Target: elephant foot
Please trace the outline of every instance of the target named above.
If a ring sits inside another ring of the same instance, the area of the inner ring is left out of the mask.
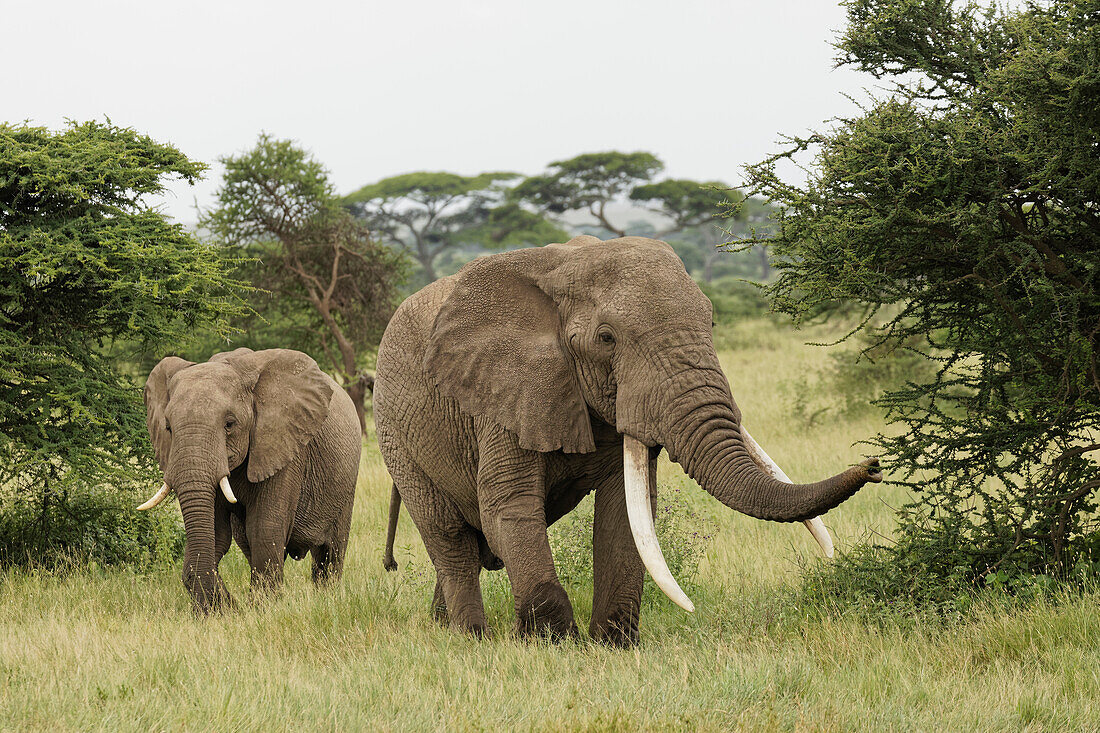
[[[537,584],[522,602],[517,603],[517,635],[524,639],[533,636],[542,636],[556,641],[579,638],[579,633],[574,620],[572,608],[566,593],[559,583],[554,580]]]
[[[225,613],[233,610],[236,605],[234,600],[227,590],[222,586],[209,593],[198,592],[192,594],[192,609],[195,616],[204,617],[214,613]]]
[[[597,642],[620,648],[630,648],[636,646],[639,642],[639,628],[637,612],[626,611],[601,620],[594,616],[590,625],[590,637]]]
[[[437,580],[433,597],[431,609],[433,618],[441,625],[445,627],[449,626],[449,620],[447,608],[442,588],[442,584]]]
[[[453,630],[472,636],[477,639],[482,640],[488,640],[492,638],[491,630],[485,625],[460,626],[456,624],[452,624]]]

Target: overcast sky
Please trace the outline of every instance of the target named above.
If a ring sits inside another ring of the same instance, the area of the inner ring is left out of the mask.
[[[674,0],[522,2],[518,0],[310,2],[202,1],[182,3],[0,0],[0,20],[5,30],[0,48],[0,119],[59,127],[64,119],[105,118],[176,145],[189,157],[213,164],[218,157],[248,149],[261,131],[297,140],[326,165],[342,194],[383,177],[416,170],[540,172],[549,161],[607,149],[652,151],[666,162],[666,175],[737,182],[743,165],[776,150],[780,133],[800,133],[854,109],[843,93],[859,95],[874,80],[846,69],[833,70],[833,42],[844,23],[843,8],[829,0],[772,0],[768,2]],[[183,222],[194,221],[194,204],[209,206],[221,175],[215,164],[202,185],[175,185],[163,208]]]

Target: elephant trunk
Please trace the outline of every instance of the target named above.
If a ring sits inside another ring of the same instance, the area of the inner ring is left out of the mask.
[[[680,463],[691,477],[726,506],[756,518],[780,522],[808,521],[834,508],[852,495],[868,482],[881,480],[876,458],[866,461],[830,478],[810,484],[795,484],[784,482],[764,469],[770,461],[743,429],[731,398],[717,387],[694,387],[684,395],[692,398],[677,401],[683,406],[670,412],[664,443],[673,459]]]
[[[177,493],[183,518],[186,538],[181,579],[192,600],[193,607],[196,613],[205,614],[213,610],[217,610],[230,602],[229,596],[218,573],[215,543],[215,507],[217,478],[208,470],[204,470],[199,462],[189,462],[190,466],[182,470],[169,470],[170,484]],[[180,463],[186,463],[181,457]]]

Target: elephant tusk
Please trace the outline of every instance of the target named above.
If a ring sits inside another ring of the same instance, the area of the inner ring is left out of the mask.
[[[162,486],[152,497],[142,504],[137,507],[137,510],[142,511],[154,508],[158,505],[167,497],[171,490],[165,481]]]
[[[778,480],[789,484],[794,483],[752,437],[742,424],[741,431],[744,443],[757,463],[765,470]],[[817,517],[804,521],[804,524],[819,545],[825,557],[831,559],[834,555],[834,551],[832,539],[821,518]]]
[[[220,480],[219,485],[224,496],[229,503],[233,504],[237,503],[237,500],[233,493],[227,476],[225,476]]]
[[[834,554],[833,542],[829,532],[820,516],[809,520],[805,520],[804,524],[819,545],[823,553],[826,558],[833,558]]]
[[[625,495],[628,518],[637,549],[644,565],[659,588],[676,604],[689,612],[694,612],[694,606],[678,584],[667,565],[657,539],[650,500],[653,477],[650,470],[649,449],[643,444],[630,436],[624,435],[624,477]]]

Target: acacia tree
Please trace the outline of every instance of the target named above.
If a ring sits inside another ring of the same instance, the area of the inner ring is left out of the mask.
[[[146,562],[178,549],[178,536],[160,519],[133,512],[133,496],[144,495],[158,474],[147,437],[139,374],[127,374],[127,364],[190,340],[196,331],[229,332],[228,319],[244,312],[243,285],[232,275],[232,264],[144,203],[145,196],[163,191],[166,177],[197,181],[206,166],[189,160],[173,147],[108,123],[70,123],[61,132],[23,125],[0,124],[0,382],[0,564],[31,561],[48,564],[64,558],[95,559],[101,562]]]
[[[663,169],[663,163],[651,153],[607,151],[580,155],[573,158],[552,163],[547,173],[527,178],[509,192],[511,199],[543,211],[558,215],[569,211],[584,211],[594,217],[601,227],[619,237],[632,233],[663,239],[671,235],[694,230],[690,239],[701,246],[708,273],[719,258],[718,246],[725,241],[729,223],[722,220],[742,216],[734,206],[742,197],[739,192],[718,181],[703,182],[685,179],[668,179],[652,183],[652,177]],[[615,201],[631,201],[667,220],[669,224],[662,229],[651,229],[640,220],[624,223],[613,222],[607,207]]]
[[[793,139],[790,148],[750,168],[752,190],[779,203],[778,234],[772,241],[781,275],[769,290],[775,307],[800,319],[837,305],[860,306],[875,349],[919,343],[940,366],[934,377],[896,389],[881,399],[889,417],[906,429],[877,439],[892,459],[895,479],[916,491],[920,500],[906,508],[893,563],[944,577],[966,576],[996,583],[1023,572],[1065,575],[1089,571],[1100,547],[1096,516],[1100,471],[1100,371],[1097,361],[1100,310],[1100,86],[1097,82],[1100,1],[1058,0],[1010,11],[942,1],[849,0],[847,28],[839,45],[842,62],[893,83],[893,91],[832,131]],[[808,153],[815,160],[805,185],[783,182],[775,171],[777,162]],[[886,313],[884,326],[871,328],[878,312]]]
[[[243,272],[271,296],[253,299],[255,310],[279,327],[281,346],[287,333],[297,336],[294,345],[309,351],[319,347],[325,366],[335,370],[355,406],[361,424],[365,429],[365,400],[374,383],[366,365],[394,306],[397,282],[402,272],[401,257],[372,240],[370,231],[340,205],[323,165],[291,141],[278,140],[264,134],[250,152],[221,159],[226,170],[223,184],[217,193],[218,207],[204,215],[201,223],[216,237],[254,260]],[[252,319],[248,329],[256,345],[266,346],[263,325]]]
[[[722,259],[724,253],[721,247],[731,236],[732,228],[746,219],[749,210],[739,205],[744,197],[740,192],[718,181],[702,182],[685,179],[667,179],[663,181],[635,186],[629,194],[630,200],[640,203],[670,221],[670,226],[651,235],[660,240],[674,234],[690,234],[690,238],[698,247],[703,264],[702,277],[705,282],[712,282],[714,266]]]
[[[546,174],[529,177],[513,188],[510,195],[513,200],[525,202],[540,211],[559,214],[569,211],[587,211],[606,229],[619,237],[626,236],[626,230],[609,220],[606,206],[616,200],[624,200],[635,187],[652,179],[665,166],[656,156],[646,152],[623,153],[615,151],[581,154],[571,159],[552,162]]]
[[[378,235],[393,245],[406,249],[420,265],[429,281],[437,279],[435,262],[443,251],[463,243],[480,243],[482,230],[494,209],[502,203],[503,189],[494,184],[515,179],[518,174],[503,172],[491,172],[469,177],[443,172],[415,172],[387,178],[363,187],[344,198],[343,203]]]

